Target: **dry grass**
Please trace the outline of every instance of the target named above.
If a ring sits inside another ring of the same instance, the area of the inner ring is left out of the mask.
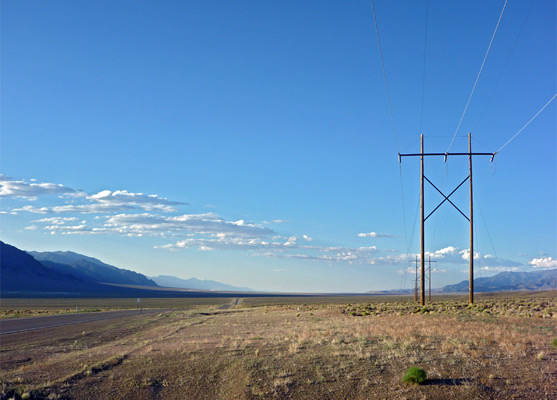
[[[254,306],[249,304],[229,310],[210,308],[134,317],[115,322],[100,322],[26,336],[10,335],[3,338],[1,348],[2,360],[0,376],[4,398],[29,393],[30,398],[78,398],[263,399],[273,398],[330,399],[410,398],[453,399],[513,398],[557,398],[557,352],[551,346],[552,339],[557,336],[555,313],[556,297],[521,298],[511,299],[484,299],[472,308],[461,302],[440,302],[430,306],[427,311],[405,302],[386,302],[346,305],[330,304]],[[417,387],[400,382],[404,373],[413,364],[427,370],[428,384]]]

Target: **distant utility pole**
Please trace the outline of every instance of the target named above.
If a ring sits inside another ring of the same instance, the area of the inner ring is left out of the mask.
[[[431,256],[428,256],[428,263],[429,279],[428,277],[429,285],[429,302],[431,302],[431,272],[432,272],[431,268],[431,264],[432,262],[436,264],[437,266],[437,261],[431,261]]]
[[[418,258],[416,254],[415,265],[415,286],[414,297],[414,301],[418,302]]]
[[[419,263],[418,261],[418,257],[416,254],[416,257],[414,261],[415,265],[415,284],[414,297],[414,301],[418,302],[418,267]],[[431,261],[431,256],[427,256],[429,257],[428,262],[428,267],[427,269],[429,277],[426,279],[428,279],[429,287],[429,300],[431,303],[431,271],[432,273],[431,267],[431,263],[435,263],[437,266],[437,261],[435,260]]]
[[[469,299],[469,303],[473,304],[473,269],[474,265],[473,234],[473,202],[472,169],[472,160],[473,156],[491,156],[491,162],[496,153],[472,153],[471,144],[471,135],[469,132],[468,137],[469,151],[466,153],[424,153],[424,137],[422,133],[421,138],[421,153],[398,154],[400,163],[403,157],[408,157],[419,156],[421,160],[421,194],[420,198],[421,210],[421,239],[420,243],[421,247],[420,251],[421,259],[421,292],[420,301],[421,305],[425,305],[425,222],[446,200],[470,222],[470,242]],[[447,197],[424,175],[424,156],[443,156],[446,162],[448,156],[469,156],[469,176],[464,179]],[[448,198],[465,183],[469,178],[470,213],[470,217],[467,216]],[[424,218],[425,213],[424,202],[424,184],[425,180],[445,198],[439,205]]]

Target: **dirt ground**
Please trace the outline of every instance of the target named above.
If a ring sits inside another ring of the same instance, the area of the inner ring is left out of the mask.
[[[0,337],[0,399],[20,398],[59,399],[417,399],[557,399],[557,343],[551,344],[557,337],[557,300],[554,292],[547,296],[485,299],[470,307],[463,301],[442,301],[422,308],[411,302],[397,302],[349,304],[301,304],[267,305],[242,302],[227,309],[218,309],[219,305],[210,305],[200,308],[54,328]],[[428,379],[424,385],[403,384],[402,377],[410,366],[418,366],[426,371]]]

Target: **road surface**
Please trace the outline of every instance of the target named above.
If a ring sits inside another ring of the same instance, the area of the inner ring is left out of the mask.
[[[0,319],[0,335],[30,331],[55,327],[82,323],[110,319],[139,315],[141,310],[129,310],[102,312],[98,312],[71,314],[55,315],[51,316],[13,319]],[[144,314],[158,313],[167,310],[159,309],[149,309],[141,311]]]
[[[233,299],[232,303],[223,305],[219,307],[219,309],[224,310],[224,309],[228,309],[233,306],[236,305],[238,305],[240,301],[240,298],[237,298]]]

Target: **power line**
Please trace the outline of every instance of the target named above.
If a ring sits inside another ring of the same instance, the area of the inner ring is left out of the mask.
[[[474,131],[476,130],[483,118],[490,104],[494,94],[497,88],[509,61],[512,55],[520,37],[525,26],[532,9],[536,2],[532,1],[527,13],[517,35],[515,39],[512,47],[505,61],[494,86],[491,92],[487,102],[475,126]]]
[[[372,8],[375,28],[378,44],[383,74],[385,84],[388,103],[392,125],[394,135],[398,154],[400,152],[395,124],[390,95],[384,61],[380,39],[374,4],[373,0],[370,0]]]
[[[420,132],[422,132],[423,124],[423,119],[424,99],[425,87],[426,65],[426,60],[427,40],[428,26],[429,4],[429,0],[427,0],[426,5],[426,19],[425,26],[424,49],[423,66],[422,85],[422,94],[421,105],[420,128]]]
[[[374,4],[373,0],[370,0],[372,8],[374,23],[378,45],[384,80],[385,84],[386,92],[388,102],[389,110],[397,151],[400,155],[400,150],[398,140],[391,99],[388,84],[385,66],[382,50],[378,26]],[[402,174],[402,170],[399,162],[399,170],[401,193],[402,208],[405,239],[406,244],[408,247],[408,237],[406,223],[406,217],[405,204],[403,183]],[[405,279],[405,276],[402,277]]]
[[[497,31],[505,9],[507,4],[507,0],[505,2],[502,9],[497,23],[487,50],[482,63],[476,79],[461,117],[450,144],[446,152],[447,154],[451,148],[458,131],[461,125],[474,92],[478,82],[484,66],[492,45],[495,36]]]
[[[498,150],[494,153],[496,154],[502,150],[505,147],[529,125],[546,107],[557,97],[557,93],[536,113],[518,132],[517,132]]]

